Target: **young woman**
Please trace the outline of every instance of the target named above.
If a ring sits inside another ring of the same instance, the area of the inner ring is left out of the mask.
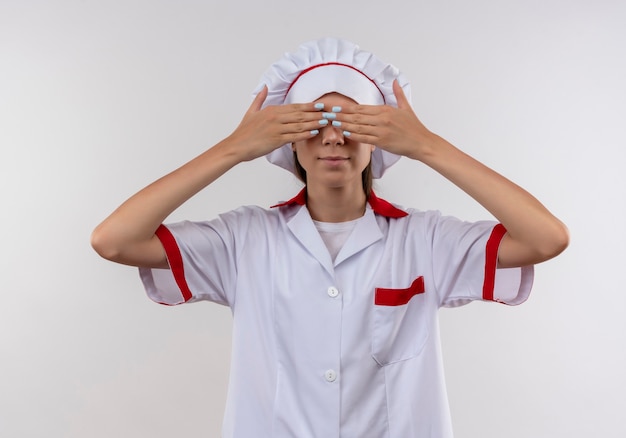
[[[295,53],[287,54],[266,72],[252,104],[232,134],[196,158],[132,196],[93,231],[92,246],[105,259],[138,267],[148,295],[155,301],[169,305],[205,299],[231,307],[234,316],[231,376],[223,432],[224,437],[452,437],[438,336],[437,309],[482,300],[519,304],[529,296],[534,265],[558,255],[568,244],[568,229],[530,194],[425,128],[409,106],[409,85],[398,70],[347,41],[327,38],[303,44]],[[209,221],[161,225],[171,212],[238,163],[263,156],[301,177],[306,187],[292,199],[270,208],[242,207]],[[469,223],[434,212],[403,209],[375,196],[370,183],[402,156],[421,161],[443,175],[485,207],[498,220]]]

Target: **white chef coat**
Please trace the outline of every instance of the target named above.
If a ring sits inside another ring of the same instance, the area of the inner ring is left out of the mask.
[[[258,207],[242,207],[205,222],[185,222],[160,227],[157,233],[167,253],[170,270],[141,268],[140,274],[149,298],[167,305],[206,300],[230,306],[233,314],[233,342],[229,389],[222,436],[230,438],[271,437],[322,438],[340,437],[369,438],[448,438],[453,436],[445,387],[436,311],[442,306],[458,306],[474,300],[489,300],[518,305],[529,296],[534,268],[496,269],[498,246],[505,231],[502,225],[489,221],[470,223],[436,213],[401,209],[372,194],[365,213],[333,262],[308,212],[303,191],[294,198],[269,210]]]

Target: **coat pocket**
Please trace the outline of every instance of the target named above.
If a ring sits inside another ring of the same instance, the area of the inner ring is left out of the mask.
[[[419,355],[429,337],[430,325],[430,316],[426,300],[424,278],[420,276],[414,280],[408,288],[399,289],[383,288],[376,288],[374,300],[373,331],[371,348],[373,357],[379,365],[383,366],[415,357]]]
[[[407,304],[412,297],[425,292],[424,280],[423,275],[414,280],[410,287],[403,289],[376,288],[375,293],[375,305],[386,306],[397,306]]]

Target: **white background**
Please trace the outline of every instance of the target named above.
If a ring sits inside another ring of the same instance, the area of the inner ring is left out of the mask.
[[[626,437],[626,295],[624,258],[626,202],[626,2],[614,0],[291,1],[60,0],[56,1],[0,0],[0,437],[215,437],[219,435],[229,364],[230,316],[228,309],[205,303],[168,309],[147,300],[135,270],[101,260],[89,247],[89,232],[126,197],[223,138],[237,125],[263,72],[272,62],[304,41],[328,35],[348,38],[400,68],[412,82],[414,109],[428,127],[532,192],[571,228],[572,244],[563,255],[538,267],[530,301],[516,308],[480,303],[441,312],[442,334],[451,405],[457,438]],[[294,194],[300,186],[291,175],[260,160],[237,167],[177,211],[169,220],[209,218],[242,204],[270,205]],[[421,164],[403,159],[375,186],[379,195],[406,206],[438,210],[472,220],[491,216],[452,184]]]

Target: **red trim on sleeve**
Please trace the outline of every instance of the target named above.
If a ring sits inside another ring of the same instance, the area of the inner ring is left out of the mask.
[[[375,293],[375,305],[388,306],[398,306],[407,304],[412,297],[425,292],[424,278],[421,276],[414,280],[410,287],[405,289],[398,289],[376,288]]]
[[[500,243],[507,230],[502,224],[497,224],[493,229],[486,246],[485,267],[485,274],[483,288],[483,300],[493,301],[494,299],[495,276],[498,262],[498,251]]]
[[[165,250],[170,268],[176,282],[181,292],[183,298],[185,302],[189,301],[192,297],[192,293],[187,284],[184,273],[183,259],[176,241],[170,230],[163,225],[160,225],[155,233],[161,242]]]

